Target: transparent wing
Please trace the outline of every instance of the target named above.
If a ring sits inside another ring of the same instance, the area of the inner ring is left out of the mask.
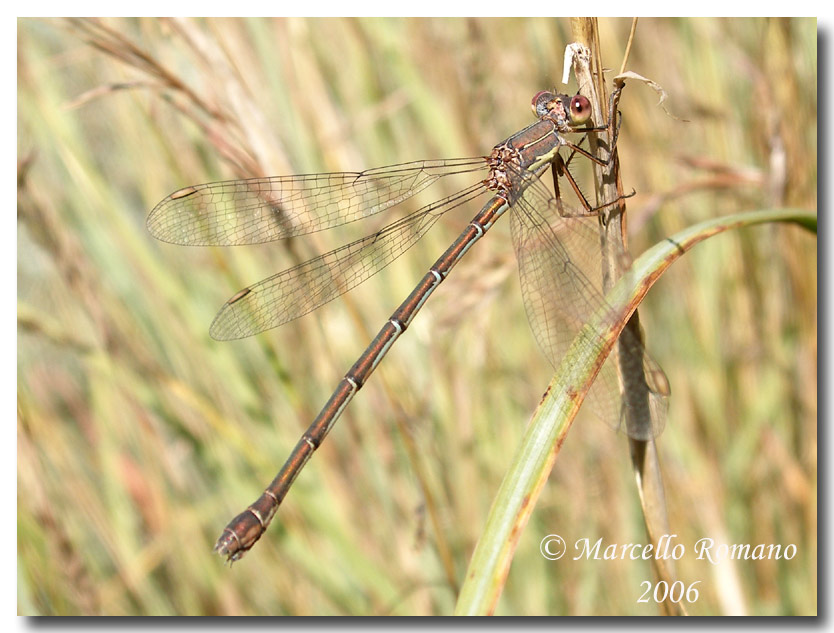
[[[235,180],[191,186],[172,193],[152,210],[147,221],[148,229],[153,236],[163,241],[183,245],[212,245],[225,246],[262,243],[330,228],[376,214],[405,200],[447,175],[478,171],[488,168],[485,158],[473,158],[412,162],[359,172],[302,175]]]
[[[329,252],[272,276],[242,290],[228,300],[212,322],[210,333],[213,338],[223,340],[242,338],[283,324],[314,310],[358,285],[385,267],[419,240],[442,214],[482,194],[485,190],[483,183],[477,183],[444,199],[428,205],[366,237]]]
[[[602,291],[602,254],[597,216],[584,215],[579,210],[563,208],[533,175],[528,172],[521,176],[525,193],[512,205],[511,228],[514,246],[519,263],[521,288],[528,319],[535,338],[545,355],[554,367],[558,368],[567,350],[591,314],[605,309],[606,303]],[[615,347],[592,386],[588,398],[595,413],[607,424],[637,439],[647,440],[663,431],[668,395],[668,382],[659,366],[648,356],[641,341],[629,331],[624,331],[620,338],[621,344],[634,352],[642,352],[643,368],[626,368],[631,380],[643,380],[641,374],[647,376],[649,399],[639,428],[625,428],[625,411],[621,402],[619,378],[616,368],[620,346]]]

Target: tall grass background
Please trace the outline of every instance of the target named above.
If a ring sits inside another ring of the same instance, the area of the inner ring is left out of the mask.
[[[507,221],[501,223],[467,255],[390,353],[299,478],[265,537],[231,569],[210,551],[226,522],[257,497],[355,357],[477,207],[444,218],[420,245],[352,293],[309,316],[251,339],[221,344],[207,336],[212,316],[233,292],[305,258],[359,237],[385,221],[376,219],[284,243],[231,249],[175,247],[153,241],[143,226],[149,210],[169,192],[190,184],[247,176],[355,170],[418,159],[479,155],[532,120],[528,100],[540,89],[558,87],[570,23],[561,19],[22,20],[18,24],[18,607],[21,614],[154,614],[432,615],[449,613],[497,487],[552,370],[532,339],[522,305]],[[817,609],[817,307],[816,240],[798,228],[781,225],[722,235],[695,248],[656,285],[640,310],[650,349],[673,385],[667,427],[659,442],[672,530],[687,550],[676,571],[685,584],[700,580],[700,599],[686,608],[693,614],[813,615]],[[631,82],[623,95],[619,149],[624,183],[638,192],[628,203],[630,246],[634,253],[699,220],[742,210],[788,205],[816,209],[816,20],[641,19],[627,68],[658,81],[669,94],[667,117],[651,90]],[[658,608],[636,602],[652,572],[646,561],[545,561],[538,546],[545,534],[617,544],[645,541],[625,440],[589,415],[580,414],[520,542],[497,614],[648,615]],[[706,562],[691,552],[702,536],[729,543],[796,544],[794,560]],[[618,71],[631,21],[601,20],[603,64]],[[413,205],[453,192],[452,186],[437,185]]]

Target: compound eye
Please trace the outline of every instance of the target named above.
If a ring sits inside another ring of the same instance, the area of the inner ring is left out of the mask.
[[[570,114],[571,122],[575,125],[581,125],[587,123],[591,117],[591,106],[589,100],[585,97],[581,95],[575,95],[570,102]]]
[[[532,111],[538,118],[542,118],[548,114],[550,109],[550,105],[555,97],[554,93],[543,90],[537,93],[533,98],[531,104]]]

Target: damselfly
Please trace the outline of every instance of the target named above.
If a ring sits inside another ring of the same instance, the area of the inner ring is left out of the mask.
[[[602,279],[598,211],[586,203],[568,167],[577,154],[603,165],[607,163],[565,138],[565,134],[607,131],[610,155],[615,145],[618,128],[613,95],[607,126],[589,127],[590,107],[587,98],[542,91],[534,97],[532,107],[539,120],[496,146],[487,157],[413,162],[364,171],[237,180],[186,187],[171,194],[154,208],[148,219],[149,232],[162,241],[190,245],[236,245],[262,243],[327,229],[377,214],[408,199],[440,179],[453,174],[486,172],[485,178],[451,196],[422,207],[370,235],[263,280],[236,293],[225,304],[210,327],[212,337],[223,340],[242,338],[275,327],[308,313],[371,277],[415,243],[443,214],[489,191],[494,194],[400,305],[346,375],[297,444],[283,467],[258,500],[227,524],[214,549],[232,561],[240,559],[263,534],[299,472],[328,433],[339,416],[425,302],[469,248],[488,231],[499,217],[511,208],[511,233],[519,265],[524,303],[535,338],[552,364],[556,367],[588,315],[607,306],[600,289]],[[610,366],[600,374],[591,393],[598,415],[615,428],[623,425],[616,374]],[[651,418],[638,439],[651,438],[663,430],[666,390],[649,384]],[[554,196],[537,180],[550,166],[572,186],[585,208],[571,208],[561,199],[557,177]],[[626,330],[620,343],[642,352],[645,376],[650,380],[663,374],[645,353],[638,338]],[[558,153],[563,147],[570,153],[566,160]]]

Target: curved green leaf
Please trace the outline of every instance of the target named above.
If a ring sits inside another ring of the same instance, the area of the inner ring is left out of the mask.
[[[684,230],[654,246],[633,262],[632,266],[607,295],[608,304],[615,309],[593,315],[572,346],[538,406],[493,503],[483,534],[474,551],[455,610],[456,615],[487,615],[493,612],[507,576],[516,546],[543,486],[547,479],[571,424],[592,382],[625,324],[648,290],[668,267],[695,244],[727,230],[771,222],[794,222],[816,233],[817,220],[815,213],[793,209],[781,209],[740,213],[707,221]],[[593,333],[604,332],[604,337]]]

